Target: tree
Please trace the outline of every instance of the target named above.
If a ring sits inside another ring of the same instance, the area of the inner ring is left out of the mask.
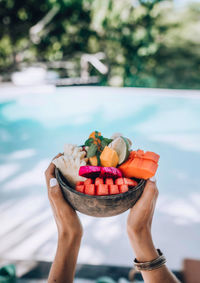
[[[185,88],[200,88],[200,51],[199,47],[200,35],[199,13],[200,5],[196,3],[175,11],[173,1],[157,0],[81,0],[46,0],[42,2],[37,0],[27,0],[24,6],[24,1],[6,0],[0,0],[0,72],[9,72],[17,68],[20,60],[29,62],[46,61],[69,60],[74,63],[72,70],[67,72],[67,76],[78,76],[80,71],[80,56],[84,53],[104,52],[106,56],[106,62],[109,66],[109,76],[102,76],[101,84],[106,85],[133,86],[142,87]],[[94,68],[89,71],[94,74]]]

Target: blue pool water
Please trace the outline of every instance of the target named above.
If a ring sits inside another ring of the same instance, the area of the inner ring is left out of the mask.
[[[200,176],[199,172],[200,154],[200,92],[135,89],[123,89],[96,87],[75,87],[73,88],[62,88],[36,92],[30,89],[14,96],[10,95],[9,91],[0,98],[0,168],[1,172],[0,177],[1,186],[0,197],[0,209],[5,210],[5,203],[14,200],[16,204],[26,197],[45,199],[41,207],[46,209],[48,205],[45,196],[43,172],[50,159],[58,153],[63,151],[63,144],[68,143],[82,144],[87,138],[90,132],[94,130],[101,131],[104,136],[109,137],[115,132],[120,132],[133,140],[133,149],[142,149],[156,152],[161,155],[157,175],[160,197],[157,208],[157,219],[155,223],[154,233],[158,244],[167,246],[166,251],[171,259],[171,267],[179,267],[182,257],[191,255],[198,258],[198,253],[195,248],[197,244],[197,231],[199,234],[200,214]],[[80,261],[89,262],[92,257],[92,247],[99,245],[101,250],[106,248],[108,244],[112,242],[113,250],[117,243],[113,241],[118,230],[118,224],[125,223],[125,214],[112,219],[116,219],[113,228],[104,244],[100,241],[101,233],[90,233],[89,240],[85,240]],[[123,253],[119,259],[111,254],[105,258],[98,250],[100,263],[128,264]],[[189,229],[194,240],[188,249],[184,248],[185,241],[187,241],[187,231],[184,238],[183,233]],[[97,228],[103,231],[112,220],[100,220]],[[173,261],[171,252],[177,243],[181,243],[177,249],[178,259]],[[92,227],[92,218],[81,216],[86,227]],[[123,234],[122,238],[126,240],[123,249],[128,250],[128,241]],[[178,235],[183,238],[182,244]],[[168,246],[170,238],[172,246]],[[158,231],[162,231],[162,238]],[[8,253],[12,258],[12,253]],[[33,254],[37,257],[37,253]]]

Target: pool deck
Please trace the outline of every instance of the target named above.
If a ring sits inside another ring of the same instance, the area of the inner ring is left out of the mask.
[[[50,96],[54,96],[56,90],[54,86],[20,87],[15,87],[11,85],[0,85],[0,104],[4,107],[3,116],[6,120],[0,121],[0,130],[5,141],[4,152],[0,152],[0,183],[1,188],[0,195],[0,223],[2,228],[0,232],[0,257],[9,260],[33,260],[52,261],[55,253],[57,237],[56,228],[47,197],[43,173],[51,159],[53,153],[58,147],[58,143],[53,144],[50,149],[45,149],[45,143],[41,146],[40,142],[34,135],[38,133],[41,140],[46,136],[48,140],[53,138],[49,125],[43,116],[39,117],[42,122],[37,124],[35,116],[40,115],[40,109],[31,120],[38,128],[44,120],[43,129],[44,133],[33,130],[34,143],[26,143],[26,131],[29,125],[20,111],[25,107],[31,107],[25,98],[30,96],[31,102],[35,106],[40,107],[40,102],[34,100],[33,95],[37,100],[37,93],[40,99]],[[168,99],[176,99],[175,108],[172,104],[172,110],[182,115],[184,125],[184,116],[188,122],[186,132],[178,132],[173,124],[173,119],[167,124],[168,116],[161,116],[164,129],[173,128],[172,133],[162,134],[162,124],[151,140],[153,149],[158,148],[162,153],[163,159],[168,160],[171,150],[179,159],[182,155],[184,160],[174,162],[173,173],[169,169],[169,173],[174,179],[174,183],[163,176],[166,169],[165,164],[161,163],[159,184],[161,188],[168,186],[175,191],[179,183],[185,185],[184,192],[188,186],[188,182],[192,178],[191,194],[180,196],[180,191],[176,191],[176,197],[172,194],[167,195],[165,187],[160,193],[153,225],[153,235],[156,246],[162,250],[167,258],[169,267],[177,270],[182,268],[182,260],[187,257],[194,258],[200,258],[199,246],[200,224],[200,177],[193,177],[198,168],[190,168],[183,165],[185,158],[191,158],[191,162],[198,165],[200,150],[200,126],[198,125],[200,120],[196,121],[197,114],[192,115],[193,108],[187,110],[187,104],[190,100],[197,113],[200,109],[200,91],[192,90],[174,90],[131,88],[122,89],[111,88],[118,93],[123,90],[127,97],[137,98],[138,107],[145,107],[140,105],[140,96],[144,98],[142,103],[153,104],[147,101],[152,96],[154,100],[165,98],[165,103]],[[80,218],[84,228],[84,235],[79,256],[78,262],[99,265],[104,264],[122,266],[131,266],[134,256],[131,250],[128,238],[126,234],[126,220],[128,211],[118,216],[109,218],[95,218],[80,214]],[[66,87],[70,102],[73,98],[73,92],[78,91],[96,96],[102,92],[110,92],[110,88],[102,87]],[[154,113],[149,113],[149,117],[142,125],[144,132],[137,136],[139,142],[145,137],[151,137],[151,132],[144,136],[148,122],[153,117]],[[18,107],[19,113],[14,111],[7,103],[15,101],[19,101]],[[82,123],[78,119],[75,124],[81,131]],[[9,142],[6,148],[6,140],[16,139],[15,143]],[[165,104],[163,106],[159,113],[165,113]],[[179,108],[179,98],[186,98],[187,101],[180,100],[180,110]],[[72,126],[73,136],[78,138]],[[114,119],[108,110],[109,114],[108,119]],[[61,135],[59,147],[64,139]],[[63,95],[59,94],[59,99],[63,99]],[[18,135],[21,135],[18,144],[17,141]],[[179,141],[184,141],[179,148]],[[12,128],[7,131],[7,125]],[[25,142],[26,148],[21,147]],[[187,177],[186,171],[190,170]],[[166,105],[170,110],[170,105]],[[68,115],[66,119],[71,119]],[[27,125],[25,129],[23,125]]]

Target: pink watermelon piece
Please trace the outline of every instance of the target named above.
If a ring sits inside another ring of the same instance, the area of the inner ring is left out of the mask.
[[[114,167],[101,167],[101,172],[100,177],[105,178],[118,178],[122,177],[122,172],[118,169]]]
[[[99,176],[101,172],[101,167],[99,166],[81,166],[79,170],[79,175],[83,177],[90,178],[95,178]]]

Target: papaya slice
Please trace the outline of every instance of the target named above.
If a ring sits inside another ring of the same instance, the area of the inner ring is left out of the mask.
[[[133,177],[141,179],[148,179],[153,176],[154,176],[157,170],[158,166],[158,161],[160,157],[159,155],[153,152],[149,152],[143,153],[145,152],[141,150],[137,150],[139,151],[131,152],[130,157],[127,161],[118,167],[125,177],[131,178]]]

